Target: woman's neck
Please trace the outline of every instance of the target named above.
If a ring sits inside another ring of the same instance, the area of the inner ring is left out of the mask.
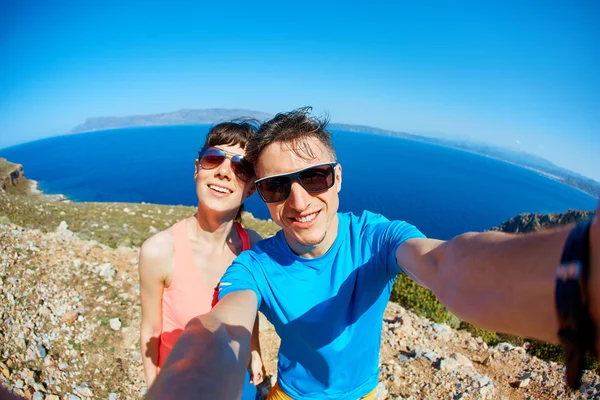
[[[222,244],[230,241],[234,219],[237,214],[237,210],[235,213],[215,213],[215,211],[203,209],[200,204],[194,218],[197,222],[193,224],[193,237],[194,239],[216,244]]]

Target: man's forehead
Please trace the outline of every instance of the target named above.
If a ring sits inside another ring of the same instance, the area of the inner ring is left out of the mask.
[[[315,138],[307,138],[292,142],[275,142],[267,146],[261,153],[257,161],[256,166],[257,177],[260,178],[267,176],[295,171],[306,167],[312,165],[320,164],[324,162],[331,161],[331,157],[321,142]]]

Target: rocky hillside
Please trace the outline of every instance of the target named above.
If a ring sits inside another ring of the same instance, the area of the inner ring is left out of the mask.
[[[138,340],[140,313],[137,268],[139,245],[145,238],[193,212],[192,208],[145,204],[93,203],[71,203],[37,194],[0,192],[0,384],[28,399],[134,399],[142,397],[145,391]],[[502,342],[489,347],[481,338],[426,319],[394,303],[390,303],[386,311],[381,348],[381,372],[378,398],[401,399],[439,398],[444,399],[495,399],[600,398],[600,378],[595,370],[586,372],[581,392],[565,391],[562,365],[543,361],[528,354],[528,343],[518,347]],[[261,317],[261,341],[268,374],[275,380],[279,339],[269,323]],[[503,229],[523,231],[546,223],[545,216],[522,216]],[[254,219],[247,213],[244,223],[266,236],[274,233],[277,228],[271,223]],[[552,224],[567,217],[548,217]],[[268,390],[269,380],[262,389]]]
[[[12,163],[3,158],[0,158],[0,190],[3,191],[9,190],[17,186],[25,179],[22,165]]]
[[[492,230],[515,233],[524,233],[534,231],[545,228],[576,222],[588,218],[596,213],[593,211],[569,210],[569,212],[557,214],[522,214],[507,221],[497,227],[492,228]]]

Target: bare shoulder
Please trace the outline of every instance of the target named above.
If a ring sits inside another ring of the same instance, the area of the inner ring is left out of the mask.
[[[173,228],[171,227],[154,235],[147,239],[142,245],[140,250],[139,265],[141,272],[150,272],[157,275],[166,276],[172,267],[172,263],[174,250]]]
[[[250,244],[252,246],[258,242],[263,239],[261,235],[255,231],[250,229],[247,229],[247,232],[249,236]]]

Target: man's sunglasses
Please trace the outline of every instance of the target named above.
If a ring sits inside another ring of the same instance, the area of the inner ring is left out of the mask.
[[[260,179],[255,181],[256,188],[261,198],[267,203],[284,201],[289,197],[292,185],[294,181],[298,182],[308,193],[316,193],[326,191],[334,185],[335,168],[338,163],[333,163],[321,164],[298,171],[286,174],[272,176]]]
[[[242,181],[248,181],[254,177],[254,169],[252,164],[245,160],[243,156],[241,155],[225,151],[215,147],[205,147],[198,153],[199,163],[202,169],[206,169],[208,170],[216,168],[224,162],[227,157],[231,160],[231,167],[235,175]]]

